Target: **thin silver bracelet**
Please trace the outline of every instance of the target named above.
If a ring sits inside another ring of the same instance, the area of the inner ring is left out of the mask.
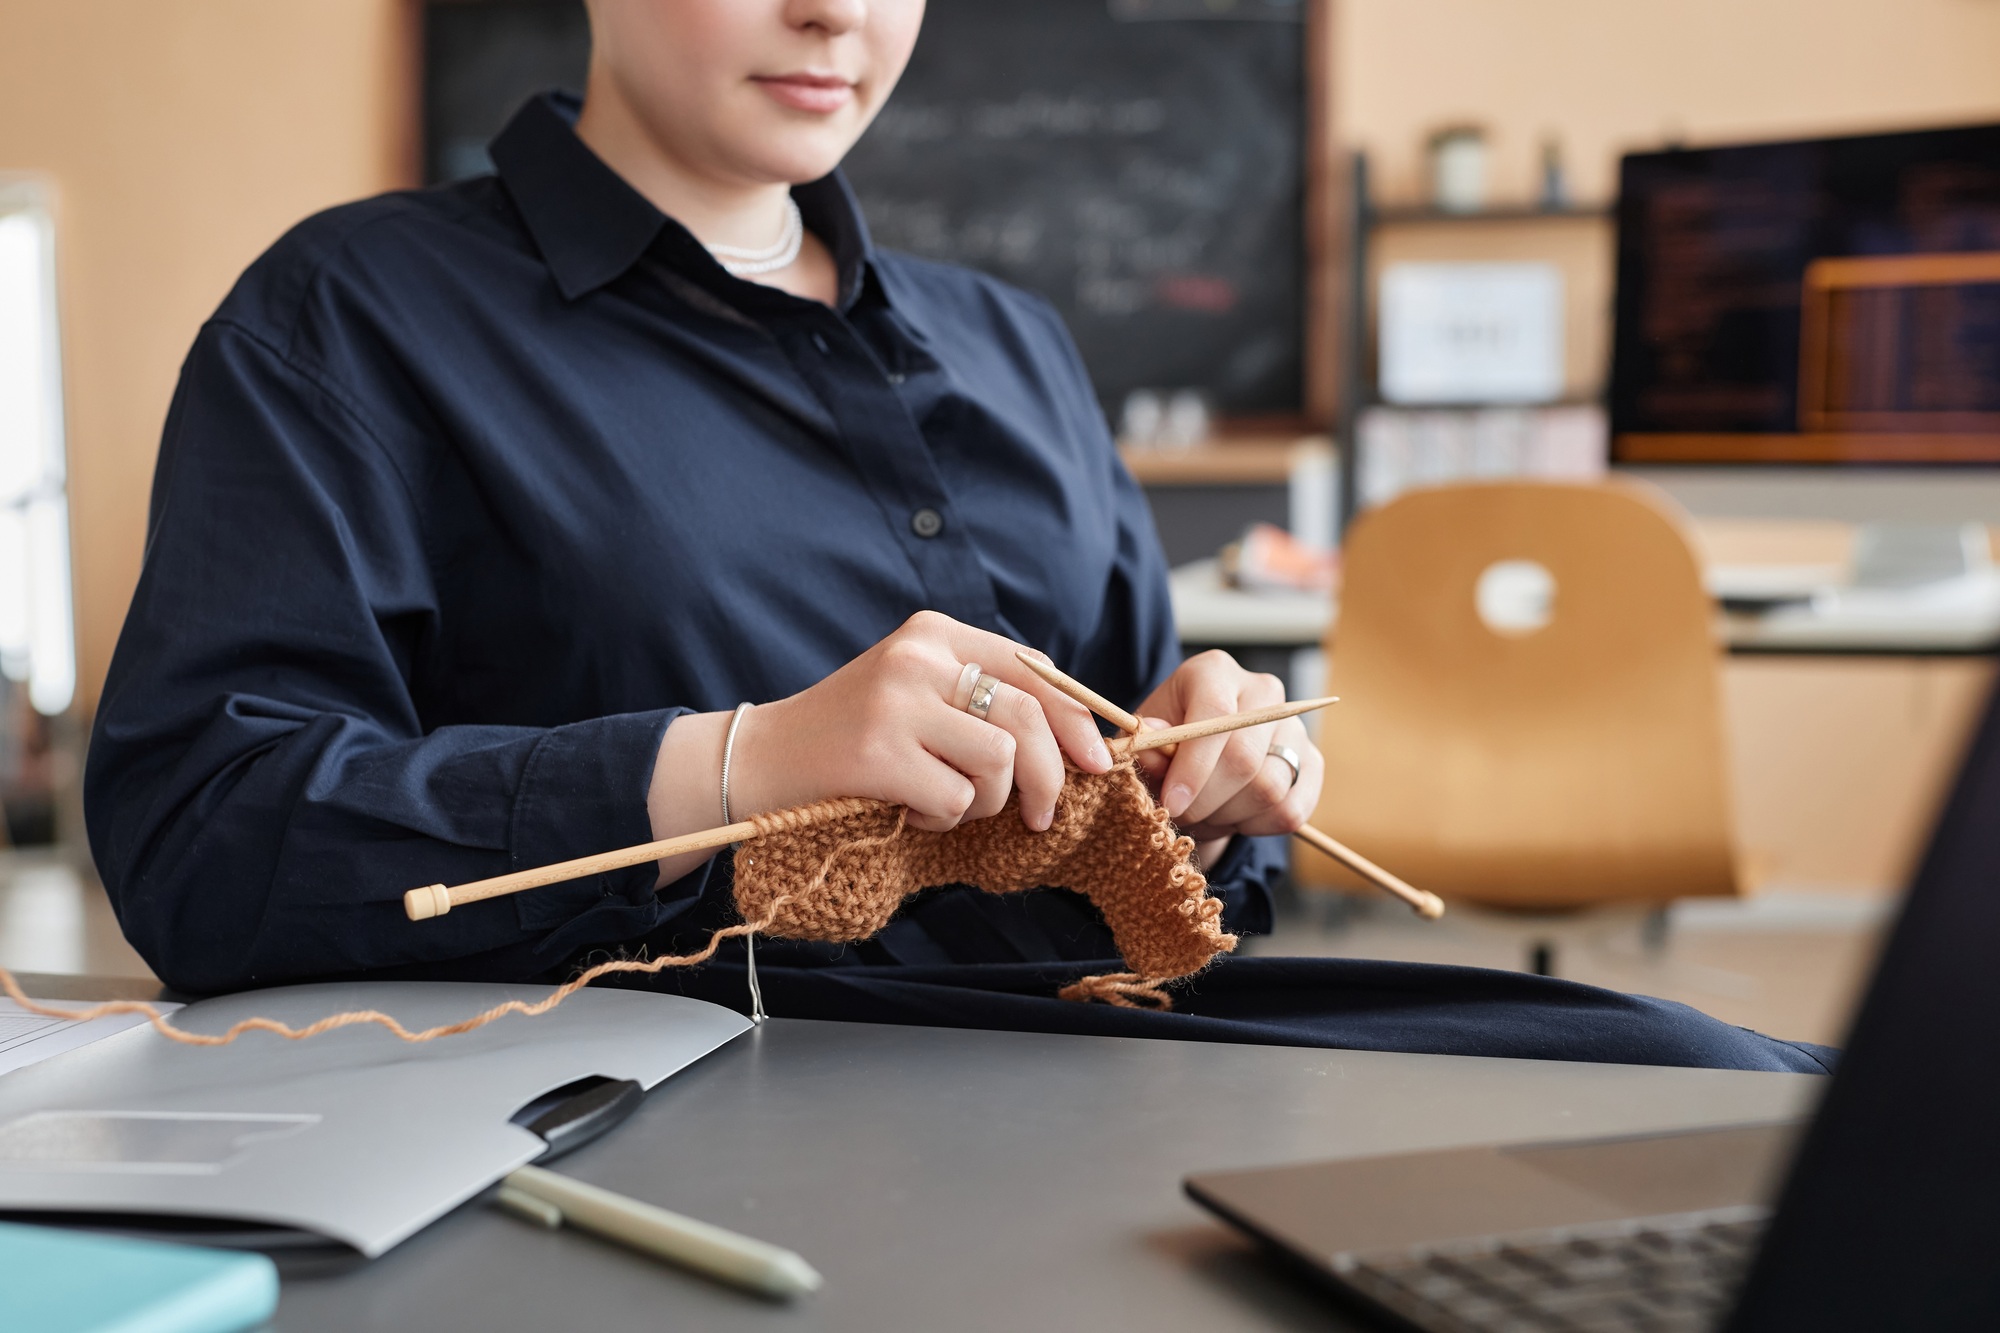
[[[720,782],[720,795],[722,819],[725,825],[733,823],[730,811],[729,788],[733,749],[741,722],[753,705],[743,701],[733,712],[726,734],[722,756]]]
[[[725,825],[733,823],[729,803],[729,781],[734,745],[741,722],[753,704],[744,701],[734,710],[726,733],[721,765],[720,796],[722,817]],[[748,982],[751,999],[751,1019],[754,1025],[760,1025],[765,1017],[754,952],[754,932],[744,936]]]

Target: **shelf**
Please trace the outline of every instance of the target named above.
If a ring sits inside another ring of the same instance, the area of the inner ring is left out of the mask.
[[[1142,486],[1264,485],[1286,486],[1302,456],[1331,452],[1331,445],[1325,436],[1305,436],[1290,440],[1217,440],[1185,450],[1143,449],[1120,445],[1120,453],[1128,469]]]
[[[1445,225],[1547,221],[1606,221],[1614,215],[1610,205],[1547,209],[1530,206],[1492,208],[1470,213],[1456,213],[1428,207],[1405,207],[1371,208],[1363,216],[1371,226],[1396,225]]]
[[[1541,411],[1567,408],[1590,407],[1608,410],[1606,395],[1602,392],[1577,394],[1567,394],[1559,398],[1527,402],[1461,401],[1426,403],[1395,403],[1371,394],[1357,404],[1357,414],[1377,409],[1402,413],[1425,413],[1448,412],[1467,413],[1502,410]]]

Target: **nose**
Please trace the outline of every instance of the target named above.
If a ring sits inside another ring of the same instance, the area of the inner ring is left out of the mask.
[[[795,28],[803,30],[816,29],[830,36],[839,36],[859,29],[866,23],[869,13],[869,0],[790,0],[786,12],[786,22]]]

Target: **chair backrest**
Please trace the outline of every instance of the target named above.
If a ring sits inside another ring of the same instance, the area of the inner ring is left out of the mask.
[[[1328,775],[1315,823],[1412,882],[1449,898],[1524,909],[1739,893],[1729,813],[1714,615],[1692,546],[1675,514],[1648,489],[1628,484],[1506,483],[1459,485],[1410,493],[1358,520],[1346,546],[1341,607],[1329,644],[1330,691],[1343,700],[1321,716]],[[1546,623],[1538,629],[1494,629],[1480,611],[1481,584],[1523,575],[1532,594],[1536,570],[1507,562],[1531,562],[1554,578]],[[1353,883],[1335,866],[1300,847],[1297,871],[1306,883]]]

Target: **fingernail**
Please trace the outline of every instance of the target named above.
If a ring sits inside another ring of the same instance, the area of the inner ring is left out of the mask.
[[[1093,743],[1090,752],[1090,758],[1093,763],[1102,769],[1109,769],[1112,765],[1112,759],[1108,748],[1101,739]]]
[[[1177,783],[1167,788],[1163,794],[1162,804],[1170,817],[1178,818],[1191,803],[1194,793],[1187,785]]]
[[[1052,826],[1054,811],[1050,809],[1036,814],[1031,823],[1032,829],[1037,832],[1045,832]]]

